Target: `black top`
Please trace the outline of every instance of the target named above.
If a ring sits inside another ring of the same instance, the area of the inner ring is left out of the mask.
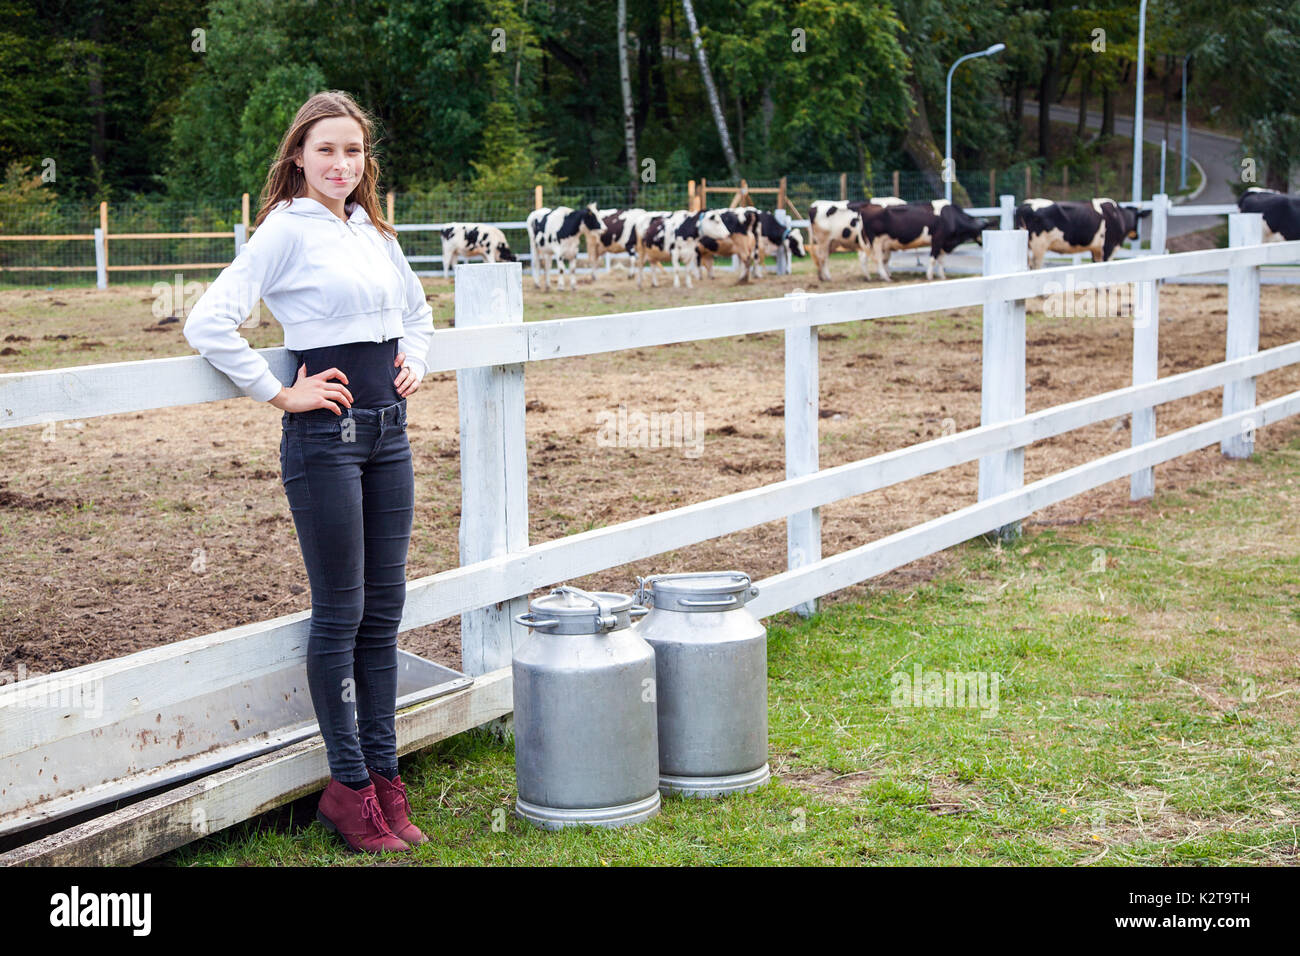
[[[295,359],[294,381],[297,381],[297,368],[305,363],[308,376],[336,367],[348,377],[346,387],[353,397],[352,408],[380,408],[390,406],[402,400],[396,389],[394,382],[401,370],[394,365],[398,351],[399,339],[390,339],[384,342],[359,342],[313,348],[301,351],[289,350]],[[331,382],[340,382],[339,378],[330,378]]]

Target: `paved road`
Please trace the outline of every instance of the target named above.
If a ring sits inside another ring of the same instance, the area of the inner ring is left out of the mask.
[[[1184,201],[1197,204],[1235,203],[1236,199],[1228,183],[1239,178],[1240,141],[1236,138],[1194,127],[1188,127],[1189,155],[1200,165],[1204,174],[1203,186],[1195,198]],[[1170,217],[1169,235],[1180,235],[1215,227],[1225,222],[1221,216]],[[1179,145],[1180,125],[1171,123],[1169,130],[1169,144],[1171,160],[1167,169],[1167,187],[1177,183],[1177,164],[1171,152]],[[1164,123],[1146,117],[1143,126],[1144,141],[1158,144],[1165,135]],[[1077,106],[1053,105],[1050,114],[1053,121],[1077,122],[1078,114]],[[1116,135],[1133,138],[1133,117],[1117,115],[1114,123]],[[1101,129],[1101,112],[1088,111],[1086,122],[1089,129]],[[1025,113],[1037,117],[1039,107],[1037,102],[1025,102]],[[1113,197],[1119,201],[1132,198],[1127,194]]]

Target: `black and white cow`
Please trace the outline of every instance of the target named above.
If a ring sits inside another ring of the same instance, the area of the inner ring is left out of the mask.
[[[1263,218],[1263,242],[1300,240],[1300,198],[1273,190],[1260,187],[1250,187],[1238,198],[1238,206],[1241,212],[1261,213]]]
[[[637,281],[639,289],[643,287],[643,275],[646,268],[650,267],[652,285],[657,287],[656,267],[664,271],[663,263],[672,262],[674,287],[680,287],[679,268],[684,267],[687,288],[692,288],[691,273],[696,267],[700,236],[698,226],[702,213],[676,212],[652,212],[639,219],[634,226],[637,261]]]
[[[810,250],[816,266],[819,281],[830,281],[829,256],[836,251],[849,250],[857,253],[863,276],[869,277],[867,255],[871,248],[871,240],[863,230],[863,215],[871,216],[885,208],[869,202],[816,200],[809,206],[810,236]]]
[[[635,261],[636,247],[636,223],[649,214],[645,209],[637,208],[599,210],[595,202],[587,206],[601,223],[599,231],[591,231],[587,233],[589,262],[594,275],[599,258],[607,253],[630,253]],[[626,274],[629,279],[634,277],[634,269],[629,267]]]
[[[1028,256],[1030,269],[1040,269],[1046,251],[1066,253],[1090,252],[1094,262],[1107,261],[1126,238],[1137,238],[1137,224],[1140,218],[1149,215],[1150,210],[1141,211],[1131,206],[1122,207],[1110,198],[1099,197],[1089,201],[1056,201],[1034,197],[1016,208],[1014,226],[1028,230]]]
[[[741,261],[743,271],[738,283],[749,282],[758,246],[759,211],[751,206],[708,210],[700,214],[699,225],[699,253],[700,265],[707,270],[710,279],[712,275],[714,257],[720,255],[733,255]]]
[[[931,280],[937,267],[939,279],[946,279],[942,258],[962,244],[971,241],[982,244],[982,231],[995,226],[996,222],[975,218],[945,199],[908,203],[893,202],[870,214],[864,214],[863,230],[870,240],[871,247],[881,278],[890,282],[887,266],[892,252],[929,246],[930,254],[926,274],[927,280]]]
[[[575,210],[569,207],[560,207],[535,209],[527,215],[526,223],[534,265],[540,265],[546,290],[549,290],[549,274],[552,261],[557,261],[560,273],[559,287],[563,288],[566,265],[570,281],[570,291],[576,288],[576,267],[582,236],[590,231],[599,231],[602,225],[590,208]],[[535,287],[542,287],[534,270],[533,280]]]
[[[783,225],[773,212],[760,211],[758,229],[759,237],[759,246],[754,267],[755,275],[761,278],[764,261],[768,255],[775,256],[780,248],[785,248],[791,257],[806,257],[807,253],[801,231],[792,227]]]
[[[509,262],[517,260],[510,249],[503,232],[495,227],[473,223],[452,223],[441,229],[444,275],[452,271],[457,259],[463,256],[468,259],[480,255],[487,262]]]

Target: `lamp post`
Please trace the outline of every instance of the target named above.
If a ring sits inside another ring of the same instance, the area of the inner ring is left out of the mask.
[[[944,176],[945,184],[945,198],[948,202],[952,202],[952,182],[955,177],[952,156],[951,92],[953,74],[958,65],[969,59],[997,54],[1006,48],[1004,43],[996,43],[985,50],[965,55],[957,59],[950,68],[947,75],[946,92],[945,170]]]
[[[1140,203],[1142,198],[1143,123],[1144,115],[1144,71],[1145,14],[1148,0],[1141,0],[1139,14],[1139,33],[1138,42],[1136,100],[1133,128],[1134,155],[1133,166],[1132,199],[1134,204]]]
[[[1187,65],[1192,54],[1190,52],[1184,56],[1182,66],[1182,96],[1180,154],[1180,191],[1187,191],[1187,164],[1188,142],[1187,107]]]

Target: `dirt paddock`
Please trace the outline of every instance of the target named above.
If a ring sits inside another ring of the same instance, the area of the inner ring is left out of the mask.
[[[309,608],[305,571],[278,471],[280,411],[247,398],[0,431],[0,678],[55,671]],[[536,363],[526,369],[530,541],[541,542],[783,479],[783,338],[770,333]],[[820,466],[854,461],[979,423],[981,310],[964,309],[822,327]],[[1,372],[190,354],[177,321],[156,318],[148,285],[0,292]],[[417,506],[407,571],[411,580],[456,566],[460,501],[456,376],[433,373],[410,400],[408,430],[414,455]],[[1130,383],[1132,328],[1127,317],[1051,318],[1031,299],[1027,354],[1030,412]],[[970,464],[822,508],[823,555],[832,555],[975,501],[977,465]],[[722,270],[692,291],[665,287],[640,293],[617,272],[569,292],[537,292],[525,279],[525,317],[537,319],[769,296],[816,285],[805,260],[793,276],[769,277],[740,287]],[[786,568],[783,520],[569,582],[585,587],[630,592],[637,574],[738,567],[757,580]],[[1189,370],[1224,358],[1226,287],[1167,285],[1161,292],[1160,375]],[[1130,445],[1128,421],[1108,421],[1030,446],[1024,459],[1027,482]],[[703,447],[612,447],[600,441],[605,415],[616,415],[621,404],[634,416],[682,412],[704,429]],[[1262,289],[1261,348],[1300,339],[1300,291],[1267,285]],[[1040,512],[1029,522],[1067,523],[1130,507],[1125,479]],[[459,667],[459,621],[452,619],[401,634],[401,646],[436,661]],[[1157,489],[1187,486],[1225,468],[1216,446],[1156,467]],[[1218,417],[1221,389],[1159,407],[1160,435]],[[849,600],[866,588],[907,587],[946,566],[942,553],[825,599]],[[1291,367],[1259,378],[1260,402],[1300,388],[1300,369]],[[428,278],[425,285],[441,329],[451,323],[451,284]],[[1259,430],[1257,448],[1276,447],[1300,432],[1290,420]],[[852,262],[836,260],[832,291],[865,286]],[[280,344],[279,328],[270,317],[245,333],[257,348]]]

